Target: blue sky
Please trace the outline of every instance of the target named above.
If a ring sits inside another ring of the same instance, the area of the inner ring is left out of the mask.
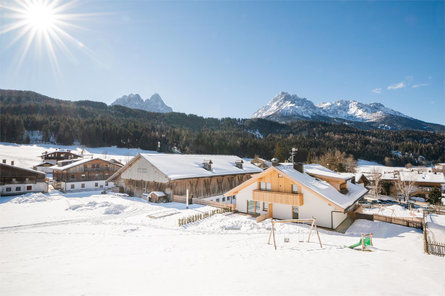
[[[19,41],[9,45],[20,31],[14,30],[0,35],[0,88],[31,90],[53,97],[73,100],[88,99],[110,103],[124,94],[138,93],[145,99],[157,92],[175,111],[215,117],[249,117],[279,92],[284,91],[308,98],[316,103],[339,99],[355,99],[365,103],[380,102],[391,108],[421,120],[445,124],[445,13],[443,1],[352,1],[249,1],[245,2],[225,1],[78,1],[64,13],[77,15],[64,21],[75,26],[63,26],[64,30],[78,41],[64,39],[69,53],[56,46],[58,71],[52,66],[46,45],[39,50],[36,42],[32,43],[21,65],[19,59],[24,47],[26,34]],[[0,26],[6,27],[11,24],[10,11],[0,6]],[[6,6],[15,4],[7,0]]]

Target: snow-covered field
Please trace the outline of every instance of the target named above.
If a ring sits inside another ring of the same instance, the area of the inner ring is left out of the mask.
[[[31,168],[43,160],[39,156],[46,151],[51,151],[57,149],[69,149],[76,153],[81,153],[82,149],[84,149],[84,155],[95,157],[100,157],[108,159],[115,159],[125,164],[127,162],[134,156],[140,153],[156,153],[158,152],[132,148],[103,147],[93,148],[83,148],[79,146],[67,146],[51,144],[19,144],[0,142],[0,160],[6,159],[8,164],[12,161],[14,161],[16,166],[27,168]]]
[[[94,192],[64,194],[54,191],[48,194],[32,194],[11,198],[0,198],[0,295],[353,295],[445,295],[445,258],[423,254],[422,232],[414,229],[380,222],[357,220],[345,235],[320,229],[323,248],[319,247],[314,234],[309,244],[298,241],[309,232],[307,226],[281,225],[277,232],[278,251],[266,243],[271,221],[257,223],[251,217],[239,214],[220,214],[184,227],[177,227],[178,218],[212,209],[204,206],[193,205],[187,210],[179,203],[152,204],[137,198]],[[362,252],[343,247],[358,242],[361,233],[375,233],[373,252]],[[289,237],[290,243],[284,243],[284,237]]]

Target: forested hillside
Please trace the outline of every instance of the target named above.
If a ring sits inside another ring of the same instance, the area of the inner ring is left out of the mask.
[[[25,143],[30,141],[29,131],[39,131],[42,136],[42,141],[68,145],[76,143],[90,147],[110,146],[127,147],[138,147],[143,149],[156,150],[159,141],[161,145],[161,151],[168,152],[175,146],[185,153],[235,154],[240,156],[251,157],[257,155],[269,159],[279,151],[288,151],[292,147],[297,147],[302,151],[308,151],[313,158],[330,150],[337,149],[358,158],[383,162],[394,165],[402,165],[408,162],[415,163],[419,155],[434,162],[444,162],[445,138],[443,134],[407,130],[403,131],[363,130],[347,126],[313,121],[301,121],[289,124],[282,124],[262,119],[207,118],[179,113],[154,113],[132,109],[117,105],[109,106],[103,103],[90,101],[69,101],[53,99],[33,92],[25,91],[0,90],[0,140],[7,142]],[[390,152],[394,150],[402,152],[403,158]]]

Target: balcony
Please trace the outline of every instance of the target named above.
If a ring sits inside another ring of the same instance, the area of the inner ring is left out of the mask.
[[[295,206],[302,206],[303,204],[303,195],[300,193],[289,193],[273,191],[253,190],[253,200],[256,201],[260,201],[274,203],[285,204]]]

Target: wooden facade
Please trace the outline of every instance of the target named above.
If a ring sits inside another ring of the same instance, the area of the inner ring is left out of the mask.
[[[0,163],[0,185],[13,184],[35,184],[41,182],[45,182],[45,173],[35,171],[14,166]]]
[[[69,150],[59,150],[61,151],[47,152],[43,153],[41,157],[43,161],[54,161],[56,162],[61,160],[76,159],[81,158],[81,156],[74,153]]]
[[[67,168],[62,167],[60,168],[54,168],[53,174],[53,178],[55,182],[80,182],[85,181],[106,180],[113,174],[121,167],[117,164],[103,159],[92,159],[89,161],[83,161],[77,165],[68,166]]]
[[[171,180],[166,183],[161,182],[127,179],[118,179],[115,183],[121,188],[121,192],[124,192],[130,195],[138,196],[153,191],[160,191],[165,192],[170,195],[174,195],[185,196],[188,188],[190,198],[200,198],[221,195],[251,178],[251,174],[241,174],[237,175],[228,175],[211,177],[191,178],[175,180]]]

